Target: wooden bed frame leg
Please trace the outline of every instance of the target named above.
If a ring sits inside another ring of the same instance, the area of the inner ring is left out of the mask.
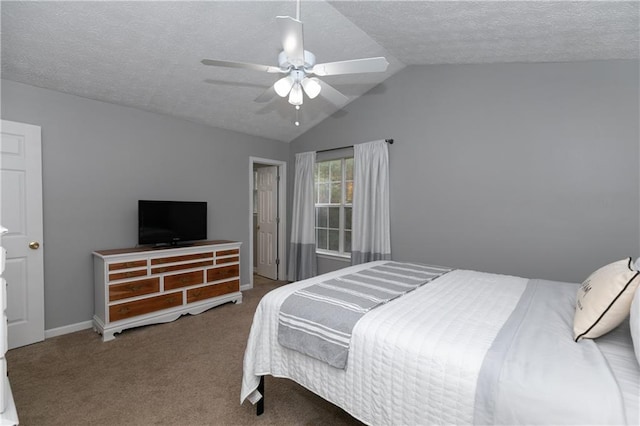
[[[260,394],[262,395],[261,399],[257,402],[256,407],[256,415],[259,416],[263,414],[264,412],[264,401],[265,397],[264,386],[264,376],[262,376],[261,375],[259,384],[257,389]]]

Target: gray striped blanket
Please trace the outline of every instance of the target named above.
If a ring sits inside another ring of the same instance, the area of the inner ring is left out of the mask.
[[[352,330],[359,319],[369,311],[379,306],[405,294],[450,271],[452,269],[411,263],[389,262],[335,278],[324,281],[299,290],[292,294],[283,302],[279,315],[278,342],[283,346],[297,351],[325,362],[334,367],[343,369],[346,367]]]

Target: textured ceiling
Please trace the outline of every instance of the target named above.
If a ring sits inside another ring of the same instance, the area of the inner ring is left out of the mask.
[[[204,58],[276,65],[281,43],[275,15],[296,16],[296,2],[284,1],[64,2],[1,2],[1,46],[2,78],[85,97],[179,117],[214,126],[288,142],[338,110],[324,99],[305,100],[301,113],[301,127],[294,127],[295,109],[284,100],[277,98],[266,104],[253,102],[280,76],[254,71],[202,66],[200,60]],[[300,17],[304,25],[305,48],[315,54],[319,63],[385,55],[390,64],[387,72],[322,78],[353,100],[407,65],[455,63],[543,62],[619,59],[637,59],[639,55],[639,2],[593,1],[482,1],[470,2],[448,1],[334,1],[302,0]]]

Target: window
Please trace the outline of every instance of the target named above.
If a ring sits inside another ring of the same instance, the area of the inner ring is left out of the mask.
[[[351,248],[351,225],[353,190],[353,157],[317,162],[315,170],[315,190],[316,201],[315,205],[316,217],[316,247],[318,253],[322,253],[346,256],[350,256]]]

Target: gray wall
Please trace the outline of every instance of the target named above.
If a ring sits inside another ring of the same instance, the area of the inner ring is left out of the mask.
[[[254,156],[284,161],[288,158],[289,144],[214,128],[144,111],[86,99],[3,80],[2,85],[2,118],[42,126],[44,215],[45,328],[50,329],[90,320],[93,315],[92,250],[131,247],[137,243],[137,199],[203,200],[209,203],[209,238],[242,241],[242,284],[248,283],[252,257],[249,252],[249,201],[251,186],[249,179],[249,157]]]
[[[527,64],[410,66],[292,142],[290,164],[294,165],[294,154],[392,137],[397,142],[390,146],[391,236],[393,258],[531,277],[578,282],[602,264],[640,254],[638,158],[639,154],[638,61],[609,61],[603,62]]]
[[[613,260],[640,254],[640,201],[638,99],[638,61],[610,61],[592,63],[422,66],[407,68],[290,144],[253,137],[125,107],[85,99],[2,80],[2,118],[42,126],[43,145],[45,284],[46,330],[89,320],[93,316],[92,250],[136,245],[136,201],[141,198],[201,199],[209,202],[210,237],[243,241],[242,283],[249,283],[249,156],[288,160],[291,186],[295,153],[393,137],[397,142],[390,147],[391,181],[392,250],[394,258],[558,280],[581,281],[596,267]],[[343,262],[320,259],[320,271],[343,267]]]

